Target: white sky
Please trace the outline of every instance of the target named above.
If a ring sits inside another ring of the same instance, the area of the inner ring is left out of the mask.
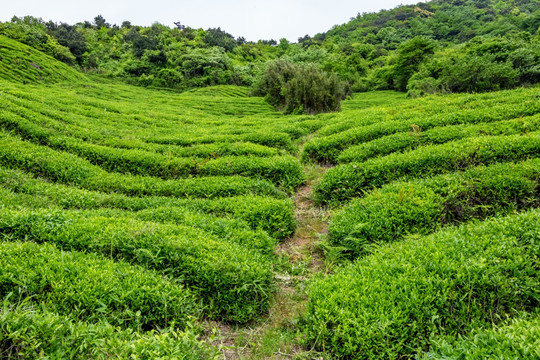
[[[373,12],[383,9],[390,9],[402,4],[415,4],[421,0],[381,0],[373,1],[357,0],[274,0],[270,1],[242,0],[225,1],[211,0],[204,1],[190,0],[54,0],[0,0],[0,21],[9,21],[13,15],[20,16],[30,15],[48,20],[73,24],[86,20],[92,21],[95,16],[100,14],[110,23],[120,25],[125,19],[136,25],[150,25],[157,22],[173,28],[175,20],[194,28],[221,28],[236,37],[243,36],[250,41],[286,38],[292,42],[296,42],[298,38],[307,34],[312,35],[327,31],[334,25],[347,22],[361,12]]]

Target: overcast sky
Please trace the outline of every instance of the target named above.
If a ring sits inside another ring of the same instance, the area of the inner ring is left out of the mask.
[[[58,22],[66,22],[72,24],[86,20],[92,21],[96,15],[101,14],[109,23],[120,25],[125,19],[136,25],[149,25],[156,22],[172,27],[176,21],[194,28],[215,28],[219,27],[237,37],[242,36],[251,41],[286,38],[295,43],[299,37],[307,34],[312,35],[329,30],[334,25],[344,23],[359,13],[377,11],[381,9],[390,9],[402,4],[414,4],[421,1],[391,0],[367,1],[363,0],[274,0],[270,1],[242,0],[225,1],[211,0],[203,1],[189,0],[88,0],[84,1],[72,0],[0,0],[0,21],[9,21],[13,15],[20,16],[30,15]]]

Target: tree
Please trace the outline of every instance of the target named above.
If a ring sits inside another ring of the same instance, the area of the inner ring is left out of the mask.
[[[418,69],[424,60],[429,56],[434,54],[436,46],[435,42],[420,36],[418,36],[402,44],[398,49],[398,53],[394,69],[394,83],[397,90],[402,91],[406,91],[408,82],[410,78]]]
[[[94,19],[94,23],[97,28],[107,27],[108,29],[110,26],[110,24],[106,22],[105,18],[101,15],[97,15]]]

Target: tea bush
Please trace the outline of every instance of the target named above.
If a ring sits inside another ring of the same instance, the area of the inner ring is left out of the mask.
[[[371,247],[377,244],[398,241],[410,234],[428,234],[448,225],[461,223],[475,219],[483,219],[489,216],[507,214],[533,207],[540,207],[540,160],[534,159],[520,163],[498,164],[430,178],[391,183],[368,193],[362,198],[353,200],[332,218],[329,228],[329,240],[332,245],[340,247],[349,258],[357,257],[369,252]]]
[[[308,287],[309,300],[301,328],[309,347],[327,351],[339,358],[362,359],[415,358],[428,351],[432,340],[437,337],[452,337],[465,336],[475,329],[490,326],[524,311],[536,311],[540,294],[539,263],[540,212],[535,210],[520,215],[494,219],[457,228],[450,228],[425,237],[411,239],[385,247],[330,276],[316,280]]]
[[[181,327],[186,326],[199,315],[200,307],[191,293],[179,284],[165,279],[150,271],[129,265],[123,262],[113,262],[94,255],[62,251],[51,245],[39,245],[34,243],[2,242],[0,246],[0,296],[16,303],[27,298],[30,303],[43,304],[49,310],[87,321],[106,321],[112,325],[146,330],[166,327],[173,322]]]
[[[139,221],[134,219],[117,217],[113,218],[94,216],[85,213],[49,211],[16,211],[5,209],[0,211],[0,233],[3,238],[52,243],[66,250],[100,253],[104,256],[153,269],[180,280],[197,293],[207,307],[208,316],[234,322],[246,322],[267,310],[273,287],[272,280],[272,268],[267,257],[233,243],[224,242],[199,230],[183,226]]]
[[[123,359],[131,358],[138,359],[152,358],[157,359],[202,360],[211,359],[217,356],[216,352],[199,340],[193,332],[170,329],[140,333],[127,329],[121,329],[106,323],[99,323],[95,324],[74,320],[68,316],[62,316],[52,312],[27,305],[12,307],[5,305],[0,313],[0,358],[36,359],[45,357],[51,359]]]
[[[403,177],[410,176],[417,177],[462,170],[474,166],[523,160],[538,155],[540,151],[540,135],[537,131],[526,135],[476,137],[468,139],[464,139],[439,145],[424,146],[408,152],[391,154],[384,157],[371,159],[365,162],[340,165],[327,171],[315,189],[317,200],[322,203],[336,203],[356,197],[362,196],[365,191]]]

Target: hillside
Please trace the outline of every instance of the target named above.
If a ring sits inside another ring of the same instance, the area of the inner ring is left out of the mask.
[[[261,98],[246,96],[246,87],[216,86],[180,93],[147,89],[92,77],[83,82],[69,67],[12,41],[0,38],[6,58],[37,62],[49,73],[50,82],[31,74],[21,82],[16,68],[4,67],[0,100],[0,291],[0,357],[34,358],[45,355],[60,358],[143,358],[150,353],[156,357],[189,359],[334,358],[444,358],[466,354],[539,355],[536,336],[540,276],[538,262],[540,154],[540,88],[534,87],[480,94],[458,94],[410,100],[401,93],[387,91],[357,94],[343,103],[343,112],[311,116],[278,113]]]
[[[413,97],[436,93],[471,93],[509,89],[540,82],[540,3],[536,0],[463,0],[449,1],[435,0],[373,13],[360,13],[349,22],[313,36],[306,35],[294,43],[281,39],[270,39],[247,43],[243,37],[235,38],[221,28],[195,29],[188,26],[156,23],[149,27],[138,26],[127,21],[120,24],[110,24],[101,16],[75,24],[57,23],[29,16],[13,18],[10,22],[0,23],[0,34],[29,45],[73,66],[132,84],[153,88],[167,88],[182,91],[214,85],[234,85],[256,88],[261,82],[266,70],[279,60],[302,66],[313,66],[325,73],[327,77],[336,76],[354,91],[395,90],[406,92]]]
[[[68,65],[58,61],[51,57],[26,45],[8,38],[0,34],[0,79],[26,84],[31,83],[51,83],[65,81],[78,82],[87,80],[85,76],[78,71]]]

